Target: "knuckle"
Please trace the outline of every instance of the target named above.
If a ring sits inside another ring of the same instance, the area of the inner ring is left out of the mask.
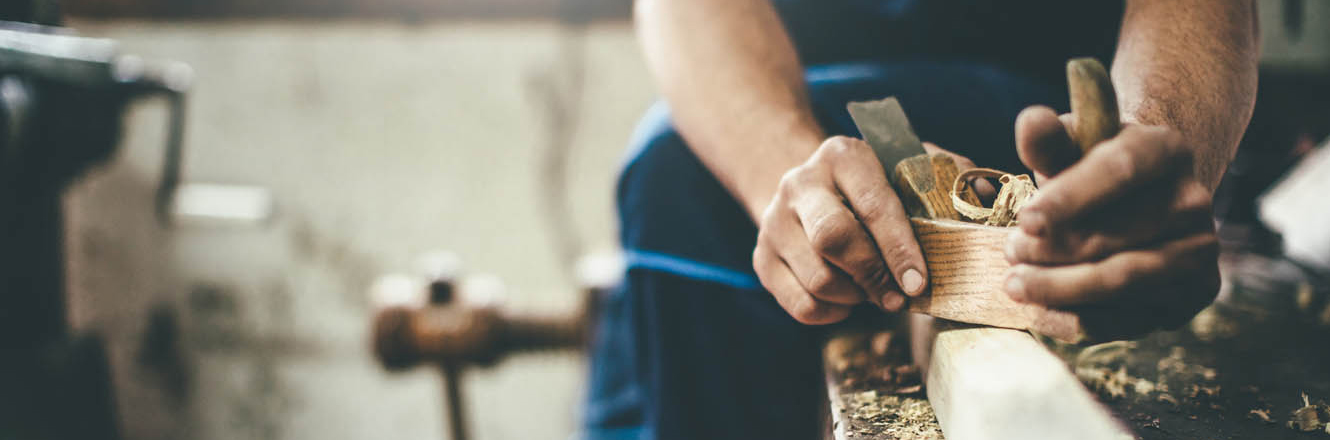
[[[777,192],[777,197],[782,200],[781,206],[791,207],[797,200],[800,194],[805,193],[808,189],[817,185],[819,181],[824,180],[818,177],[822,174],[815,164],[805,164],[792,168],[782,175]]]
[[[834,159],[859,154],[866,145],[858,139],[839,135],[828,138],[821,148],[830,159]]]
[[[881,190],[865,192],[857,196],[856,210],[865,222],[869,223],[892,215],[898,211],[892,209],[891,200],[887,197],[894,197],[894,193],[891,192],[889,186]]]
[[[782,240],[783,231],[788,227],[786,220],[788,216],[781,214],[780,210],[774,202],[767,210],[763,217],[759,226],[756,242],[759,247],[766,247],[774,249],[779,249],[785,240]]]
[[[1197,182],[1192,182],[1189,184],[1185,185],[1180,195],[1181,207],[1181,211],[1203,211],[1207,212],[1211,210],[1213,199],[1212,195],[1204,186]]]
[[[1077,238],[1078,242],[1074,246],[1073,258],[1077,261],[1082,261],[1089,260],[1114,251],[1114,245],[1115,241],[1103,235],[1097,234],[1091,234],[1087,236],[1081,236]]]
[[[816,220],[813,225],[809,240],[815,251],[822,255],[831,256],[838,256],[847,250],[853,241],[853,224],[843,216],[832,214],[828,214]]]
[[[793,318],[802,323],[806,324],[810,323],[809,321],[815,314],[817,306],[815,302],[810,298],[802,297],[795,302],[789,309],[788,311]]]
[[[1026,212],[1044,214],[1060,212],[1068,202],[1068,191],[1064,188],[1050,184],[1038,192],[1021,212],[1022,214]]]
[[[769,265],[770,259],[767,249],[765,249],[765,245],[759,242],[752,252],[751,257],[752,265],[755,272],[759,275],[759,279],[765,278],[764,274],[765,270]]]
[[[779,213],[784,204],[780,197],[776,197],[763,211],[758,230],[758,243],[762,243],[765,239],[769,239],[773,229],[777,227],[781,216]]]
[[[799,165],[788,170],[780,177],[779,186],[781,190],[788,190],[805,180],[805,176],[808,172],[805,165]]]
[[[840,135],[836,135],[827,138],[824,142],[823,148],[840,151],[849,148],[852,143],[853,139],[847,136]]]
[[[856,260],[850,264],[854,271],[854,275],[858,283],[866,287],[875,288],[880,288],[886,285],[886,280],[890,278],[890,273],[881,259],[876,258],[876,254]]]
[[[1023,234],[1017,237],[1009,239],[1009,245],[1014,254],[1022,261],[1042,263],[1056,260],[1062,249],[1071,248],[1075,246],[1072,236],[1065,232],[1047,237],[1030,237]]]
[[[837,276],[828,268],[823,266],[812,272],[805,281],[807,289],[813,294],[819,296],[826,296],[833,293],[836,287]]]
[[[1137,169],[1138,163],[1136,155],[1126,151],[1122,151],[1117,154],[1112,155],[1106,164],[1106,171],[1121,181],[1134,181],[1137,173]]]
[[[819,150],[820,156],[825,156],[829,158],[832,158],[843,155],[849,152],[851,143],[847,138],[841,136],[837,136],[828,139]]]
[[[911,240],[901,237],[897,237],[884,247],[883,259],[891,266],[898,266],[903,265],[915,258],[916,252],[915,244]]]
[[[1130,283],[1133,278],[1133,272],[1132,268],[1120,267],[1118,268],[1108,268],[1096,271],[1096,282],[1091,284],[1091,286],[1102,292],[1115,292],[1123,290]]]
[[[814,325],[826,323],[833,315],[834,307],[816,300],[811,297],[805,296],[797,301],[789,312],[794,319],[802,324]]]

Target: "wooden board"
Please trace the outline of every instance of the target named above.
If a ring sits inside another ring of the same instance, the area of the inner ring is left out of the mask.
[[[985,327],[940,328],[934,341],[927,380],[927,395],[945,436],[952,440],[995,439],[1043,439],[1112,440],[1134,438],[1081,384],[1065,364],[1026,333],[1016,330]]]
[[[1017,329],[1028,329],[1066,341],[1075,342],[1085,338],[1076,314],[1032,304],[1014,302],[1003,292],[1001,284],[1009,265],[1005,259],[1003,249],[1009,228],[982,225],[955,221],[911,218],[915,234],[923,250],[930,278],[930,293],[911,300],[910,311],[954,321]]]

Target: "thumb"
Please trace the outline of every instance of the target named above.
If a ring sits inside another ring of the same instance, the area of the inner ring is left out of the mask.
[[[1071,134],[1074,130],[1074,121],[1070,114],[1059,117],[1053,109],[1045,106],[1031,106],[1022,111],[1015,120],[1015,135],[1018,155],[1022,162],[1033,171],[1041,180],[1054,176],[1073,164],[1081,157],[1080,150],[1072,140]]]

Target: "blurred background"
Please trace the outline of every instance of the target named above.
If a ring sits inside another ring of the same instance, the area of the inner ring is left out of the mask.
[[[64,292],[59,308],[69,328],[52,331],[65,341],[92,334],[109,380],[104,396],[120,439],[448,439],[448,406],[440,369],[423,366],[389,373],[373,351],[374,285],[419,295],[433,270],[458,283],[468,279],[505,298],[504,309],[576,315],[589,283],[575,274],[578,258],[617,247],[612,198],[616,171],[635,122],[655,96],[629,22],[630,0],[69,0],[15,0],[9,17],[71,28],[84,37],[115,40],[118,52],[170,63],[155,85],[168,93],[112,99],[123,129],[71,140],[69,145],[106,144],[57,182],[44,182],[60,232],[52,292]],[[1261,92],[1267,101],[1265,149],[1247,149],[1245,167],[1234,168],[1220,209],[1238,243],[1261,246],[1277,240],[1257,220],[1253,200],[1325,136],[1324,88],[1330,50],[1330,10],[1322,3],[1263,1],[1262,19],[1266,50]],[[586,365],[581,354],[565,350],[510,356],[488,368],[468,368],[459,377],[471,439],[563,439],[575,435]],[[173,101],[184,111],[178,181],[172,183],[169,148]],[[37,94],[82,106],[101,98],[82,85],[69,95]],[[202,213],[180,207],[185,204],[234,203],[233,211]],[[163,206],[162,185],[194,191]],[[0,84],[0,98],[24,100],[23,87]],[[2,43],[24,47],[46,43],[6,33]],[[111,75],[119,81],[138,64],[112,63]],[[16,203],[9,215],[20,221],[32,206]],[[27,314],[11,302],[6,318]]]
[[[186,63],[194,73],[187,94],[181,175],[183,180],[262,189],[271,198],[272,215],[257,221],[157,221],[153,204],[162,171],[170,101],[151,97],[128,104],[120,141],[110,156],[74,179],[63,196],[68,318],[73,331],[98,333],[106,347],[116,421],[124,439],[432,439],[447,438],[443,389],[437,369],[415,368],[396,375],[385,371],[370,352],[372,306],[368,294],[376,279],[388,273],[416,274],[421,256],[437,249],[456,253],[466,274],[492,274],[504,283],[509,308],[570,311],[578,305],[580,293],[570,268],[578,254],[615,247],[612,198],[615,173],[632,127],[654,96],[630,28],[628,0],[405,0],[183,1],[173,0],[64,0],[64,24],[83,36],[114,39],[122,53]],[[573,435],[585,372],[580,354],[554,352],[515,357],[491,368],[468,371],[462,380],[474,439],[562,439]]]

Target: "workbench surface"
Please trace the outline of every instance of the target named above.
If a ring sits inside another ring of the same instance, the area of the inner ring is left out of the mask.
[[[1044,341],[1135,435],[1142,439],[1237,439],[1330,438],[1324,427],[1314,432],[1301,432],[1288,425],[1295,410],[1304,406],[1303,392],[1313,405],[1330,399],[1330,284],[1285,260],[1251,256],[1226,256],[1221,265],[1225,274],[1225,288],[1217,302],[1199,314],[1187,327],[1171,331],[1157,332],[1139,340],[1080,347]],[[860,324],[829,339],[824,355],[831,415],[827,437],[841,439],[937,439],[943,437],[913,369],[908,367],[908,346],[899,333]]]

